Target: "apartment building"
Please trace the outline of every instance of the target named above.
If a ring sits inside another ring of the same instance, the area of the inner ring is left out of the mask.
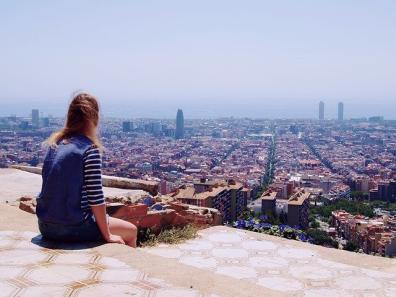
[[[170,195],[175,199],[183,203],[193,205],[213,208],[217,209],[222,213],[225,222],[235,221],[247,207],[247,201],[249,192],[244,189],[242,184],[234,181],[235,180],[221,181],[212,181],[202,178],[202,179],[195,181],[192,186],[182,186]]]
[[[298,190],[293,194],[292,194],[288,200],[281,199],[277,200],[277,192],[271,189],[263,193],[264,194],[260,197],[262,206],[261,210],[263,214],[270,213],[279,215],[280,212],[285,211],[287,214],[287,221],[288,225],[293,226],[299,226],[304,229],[308,227],[309,221],[309,200],[310,192],[303,189]],[[285,207],[279,207],[276,202],[281,202]]]
[[[299,226],[304,229],[308,227],[309,223],[309,217],[308,219],[309,211],[309,199],[310,193],[304,190],[300,190],[289,198],[287,205],[287,218],[289,226]]]
[[[332,216],[331,225],[334,226],[337,232],[338,236],[354,243],[367,254],[376,253],[385,256],[396,256],[396,217],[392,216],[386,216],[370,219],[360,215],[352,215],[342,210],[332,211]]]

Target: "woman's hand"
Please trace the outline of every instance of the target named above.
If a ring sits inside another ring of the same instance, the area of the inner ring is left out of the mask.
[[[106,208],[105,204],[100,204],[102,205],[91,206],[91,208],[95,217],[96,222],[102,234],[102,235],[106,242],[110,243],[114,243],[125,244],[125,242],[122,237],[117,235],[111,234],[109,228],[108,223],[106,217]]]
[[[109,243],[112,243],[125,244],[125,241],[121,238],[123,237],[116,235],[112,234],[111,233],[107,239],[106,237],[106,241]]]

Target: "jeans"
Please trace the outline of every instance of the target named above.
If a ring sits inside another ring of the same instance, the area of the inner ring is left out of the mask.
[[[97,224],[91,216],[80,224],[76,225],[63,225],[39,221],[38,223],[40,232],[44,238],[55,241],[68,242],[103,242],[104,239],[101,233]]]

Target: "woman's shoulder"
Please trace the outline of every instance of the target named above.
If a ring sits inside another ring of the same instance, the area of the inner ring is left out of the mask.
[[[100,150],[98,146],[94,144],[91,144],[86,150],[84,154],[84,156],[85,158],[101,156],[101,154]]]
[[[100,150],[98,146],[94,144],[91,144],[87,149],[87,151],[85,152],[89,153],[93,152],[96,153],[100,153]]]

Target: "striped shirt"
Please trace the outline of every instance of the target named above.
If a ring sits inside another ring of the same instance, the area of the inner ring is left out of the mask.
[[[102,185],[102,163],[100,151],[97,147],[93,146],[87,150],[83,157],[84,183],[82,189],[81,207],[84,211],[84,219],[88,218],[88,216],[92,214],[91,206],[95,206],[105,204],[105,203]]]

